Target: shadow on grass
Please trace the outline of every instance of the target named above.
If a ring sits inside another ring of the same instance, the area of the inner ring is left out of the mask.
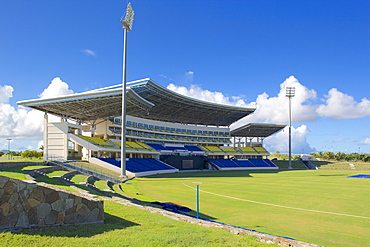
[[[107,232],[141,225],[134,222],[129,221],[113,215],[105,213],[105,219],[104,224],[96,224],[76,225],[47,227],[35,228],[23,229],[21,233],[14,233],[17,234],[23,234],[44,236],[63,237],[73,237],[71,238],[80,237],[90,237],[101,234]]]
[[[35,178],[37,182],[43,182],[54,186],[61,187],[59,186],[64,187],[69,187],[69,186],[65,184],[58,178],[52,178],[40,176],[36,176],[33,178]]]
[[[148,205],[152,207],[161,208],[161,209],[176,213],[185,215],[190,216],[196,217],[196,211],[192,210],[189,208],[170,202],[161,203],[159,202],[149,202]],[[199,213],[199,218],[204,219],[213,220],[215,220],[218,219],[200,212]]]

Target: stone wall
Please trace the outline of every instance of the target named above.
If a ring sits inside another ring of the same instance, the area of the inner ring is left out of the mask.
[[[78,224],[103,223],[104,219],[103,201],[91,197],[85,197],[69,191],[44,184],[37,184],[33,181],[23,181],[2,176],[0,176],[0,229],[25,228],[27,227]]]
[[[25,162],[21,161],[23,162],[0,162],[0,168],[7,168],[19,166],[37,165],[47,165],[47,162]]]

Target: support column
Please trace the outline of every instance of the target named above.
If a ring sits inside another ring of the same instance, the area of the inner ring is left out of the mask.
[[[91,126],[91,136],[94,137],[95,135],[96,125],[94,124],[92,125]]]
[[[44,117],[44,134],[43,139],[44,147],[43,154],[44,160],[48,160],[48,116],[47,112],[45,112]]]

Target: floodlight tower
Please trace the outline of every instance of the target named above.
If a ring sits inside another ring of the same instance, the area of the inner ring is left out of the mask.
[[[122,101],[121,124],[121,175],[126,177],[126,79],[127,45],[127,33],[132,30],[132,26],[134,17],[134,12],[131,6],[131,3],[128,3],[126,11],[125,19],[121,18],[121,22],[124,33],[123,55],[122,76]]]
[[[292,169],[291,156],[291,118],[291,100],[295,95],[295,87],[287,87],[286,90],[286,97],[290,98],[289,99],[289,162],[288,169]]]

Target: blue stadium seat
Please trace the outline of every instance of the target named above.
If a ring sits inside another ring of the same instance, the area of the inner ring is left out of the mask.
[[[255,167],[255,165],[249,161],[247,160],[233,160],[238,163],[239,166],[244,167]]]
[[[263,159],[249,159],[249,161],[253,163],[255,166],[260,167],[270,167],[270,165],[266,163]]]
[[[216,165],[220,167],[240,167],[239,165],[232,160],[228,159],[209,159],[209,161]]]
[[[164,150],[168,150],[168,149],[160,144],[152,143],[144,143],[151,147],[159,151]]]
[[[173,150],[171,151],[176,150],[188,150],[186,148],[182,147],[168,146],[164,147],[168,150]]]
[[[126,169],[131,172],[135,173],[142,172],[150,171],[163,170],[167,170],[176,169],[162,162],[155,159],[134,158],[132,158],[126,161]],[[112,158],[97,158],[103,161],[113,165],[117,167],[121,167],[121,166],[120,162]]]
[[[272,161],[268,159],[264,159],[265,162],[271,167],[277,167]]]
[[[204,152],[204,150],[194,145],[186,145],[184,146],[187,150],[191,151],[200,152]]]

